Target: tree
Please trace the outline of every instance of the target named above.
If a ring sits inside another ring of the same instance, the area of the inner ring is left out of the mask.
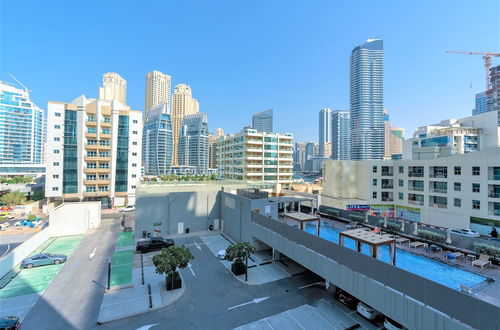
[[[24,193],[22,193],[19,191],[14,191],[6,194],[1,197],[0,200],[2,203],[8,206],[17,205],[24,203],[26,201],[26,197]]]
[[[44,192],[42,191],[35,191],[31,197],[32,202],[33,201],[37,201],[41,200],[45,198]]]
[[[156,268],[156,272],[159,274],[167,274],[167,279],[170,278],[173,288],[174,284],[174,281],[180,281],[181,279],[177,269],[183,269],[187,267],[190,261],[194,259],[194,257],[189,250],[189,249],[183,246],[170,246],[170,247],[162,249],[160,253],[153,256],[153,263]]]
[[[226,250],[226,259],[233,262],[232,270],[235,275],[239,275],[247,271],[243,260],[247,258],[256,251],[254,247],[248,242],[239,242],[234,245],[229,246]]]

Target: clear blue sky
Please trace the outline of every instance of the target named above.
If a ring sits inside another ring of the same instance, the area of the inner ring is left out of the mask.
[[[12,73],[32,90],[32,99],[44,110],[49,100],[68,102],[82,94],[95,98],[103,73],[110,71],[119,73],[128,81],[127,100],[131,108],[143,110],[145,72],[155,69],[172,75],[173,85],[183,82],[192,86],[194,95],[200,102],[200,110],[208,114],[210,131],[220,127],[230,134],[236,132],[251,121],[251,113],[269,108],[275,109],[275,131],[295,132],[295,141],[318,141],[318,113],[321,108],[349,109],[349,56],[353,47],[371,37],[381,37],[384,41],[385,50],[384,107],[389,110],[393,126],[405,127],[410,135],[415,127],[451,117],[469,116],[474,105],[474,94],[483,91],[485,83],[483,61],[480,56],[446,54],[444,50],[500,51],[500,9],[498,0],[480,1],[289,1],[52,1],[0,1],[0,80],[10,80],[8,73]]]

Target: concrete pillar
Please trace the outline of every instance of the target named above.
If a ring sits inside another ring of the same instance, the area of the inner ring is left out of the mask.
[[[272,251],[272,260],[275,261],[279,260],[281,255],[281,253],[273,248]]]
[[[362,243],[360,241],[356,241],[357,251],[360,252],[361,252],[362,247]]]
[[[384,225],[383,223],[384,228],[387,228],[387,217],[385,214],[384,219]]]
[[[368,210],[365,214],[365,223],[368,223],[368,218],[369,214]]]
[[[325,280],[325,286],[326,290],[328,290],[330,286],[330,282],[327,280]]]
[[[418,234],[418,224],[416,221],[414,224],[414,231],[413,233],[416,237]]]
[[[402,222],[401,231],[404,232],[405,230],[405,222],[403,218]]]
[[[448,228],[447,227],[446,233],[447,237],[446,238],[446,242],[447,244],[451,244],[452,243],[451,238],[451,230]]]
[[[301,212],[301,203],[299,200],[298,205],[298,212]]]

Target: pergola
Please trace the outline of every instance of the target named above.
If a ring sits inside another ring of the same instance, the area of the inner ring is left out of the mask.
[[[300,230],[304,230],[304,223],[306,223],[316,221],[317,230],[317,234],[319,237],[320,233],[320,217],[316,215],[313,215],[299,212],[295,212],[293,213],[288,213],[284,215],[285,221],[285,223],[288,218],[292,220],[299,222],[299,226]]]
[[[391,235],[385,234],[380,234],[372,232],[366,229],[353,229],[345,231],[339,233],[339,245],[344,246],[344,237],[352,239],[356,242],[357,251],[361,253],[362,244],[366,244],[370,246],[371,255],[375,258],[379,259],[379,246],[388,245],[390,249],[390,256],[392,265],[395,265],[396,261],[396,244],[395,240]]]

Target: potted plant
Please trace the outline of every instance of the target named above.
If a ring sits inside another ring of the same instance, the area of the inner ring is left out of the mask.
[[[255,252],[255,248],[248,242],[239,242],[234,245],[230,246],[226,249],[226,259],[233,262],[231,268],[232,272],[236,275],[241,275],[246,273],[246,266],[244,260],[250,256],[251,254]]]
[[[167,291],[177,289],[182,287],[182,280],[178,271],[179,269],[183,269],[187,267],[190,260],[194,259],[194,257],[189,250],[189,249],[183,246],[170,246],[170,247],[162,249],[160,253],[153,256],[153,264],[155,265],[157,274],[166,274],[166,287]]]

